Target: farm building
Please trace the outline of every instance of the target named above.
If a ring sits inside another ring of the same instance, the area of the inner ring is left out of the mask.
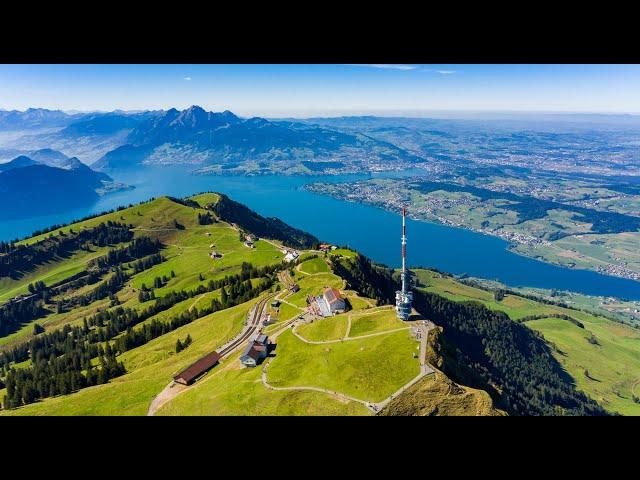
[[[174,377],[174,382],[186,385],[190,385],[199,377],[208,371],[216,365],[221,357],[219,353],[214,351],[203,357],[181,372]]]
[[[300,286],[297,284],[293,284],[289,289],[290,291],[294,293],[299,291],[300,290]]]
[[[222,254],[216,251],[212,251],[210,254],[211,259],[222,258]]]
[[[267,335],[261,334],[250,341],[240,357],[240,361],[244,366],[251,367],[257,366],[267,356],[269,343]]]
[[[255,244],[251,241],[248,240],[244,242],[244,245],[249,248],[255,248]]]
[[[329,244],[320,244],[319,247],[319,249],[325,252],[327,252],[331,250],[332,248],[333,247]]]
[[[279,300],[275,299],[271,302],[271,307],[274,308],[278,308],[280,306],[281,302]]]

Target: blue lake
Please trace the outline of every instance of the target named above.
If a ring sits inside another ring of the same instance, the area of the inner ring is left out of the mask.
[[[351,246],[376,261],[394,267],[400,266],[400,217],[375,207],[339,200],[305,191],[302,186],[316,181],[337,182],[361,179],[373,176],[384,177],[409,174],[352,175],[311,177],[266,176],[256,177],[232,176],[192,176],[184,168],[168,167],[112,175],[115,179],[137,187],[133,190],[106,195],[93,205],[60,214],[20,220],[4,221],[0,224],[0,239],[7,240],[26,236],[35,230],[56,223],[65,223],[92,213],[100,212],[131,203],[136,203],[154,196],[169,195],[181,197],[204,191],[216,191],[224,193],[265,216],[276,216],[291,225],[309,232],[330,243]],[[603,295],[640,300],[640,282],[602,275],[594,272],[563,268],[521,256],[507,250],[508,244],[501,239],[461,229],[425,222],[409,220],[407,224],[409,265],[431,267],[456,274],[463,274],[501,281],[509,286],[524,286],[574,291],[592,295]]]

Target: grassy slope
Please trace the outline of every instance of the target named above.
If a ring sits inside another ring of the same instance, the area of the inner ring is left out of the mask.
[[[412,357],[417,345],[407,330],[364,339],[321,345],[313,345],[302,342],[289,331],[285,331],[278,339],[277,356],[269,368],[268,379],[271,384],[277,387],[306,386],[314,386],[342,392],[363,400],[381,401],[419,373],[419,362]]]
[[[248,249],[240,242],[237,232],[225,223],[203,226],[197,223],[198,210],[176,203],[165,197],[118,212],[71,225],[54,232],[91,228],[102,222],[111,220],[133,225],[136,236],[144,235],[159,239],[167,246],[162,253],[168,260],[135,276],[118,296],[126,307],[138,308],[137,291],[143,284],[151,288],[155,277],[171,276],[173,270],[176,276],[164,287],[156,290],[156,296],[162,296],[172,290],[190,290],[213,279],[218,279],[238,272],[243,260],[259,266],[280,262],[283,257],[282,253],[270,243],[258,241],[255,249]],[[18,280],[0,279],[0,302],[25,291],[28,284],[37,280],[42,280],[49,284],[66,278],[82,270],[90,259],[105,254],[109,248],[105,247],[92,253],[80,252],[67,259],[41,266],[31,274]],[[105,309],[110,301],[106,299],[64,314],[51,314],[36,321],[48,329],[81,322],[83,317],[94,314],[98,308]],[[33,322],[25,325],[15,333],[0,339],[0,349],[26,340],[32,335]],[[203,194],[193,198],[204,204],[210,203],[218,197],[214,194]],[[223,258],[213,261],[208,256],[212,242],[216,250],[223,253]],[[186,228],[182,230],[175,229],[174,220]],[[32,238],[24,242],[29,243],[36,239]]]
[[[303,262],[300,265],[300,271],[310,274],[321,273],[325,273],[330,271],[328,266],[325,260],[321,258],[314,258]]]
[[[48,399],[2,414],[17,415],[144,415],[153,399],[179,370],[225,342],[240,330],[251,303],[205,317],[120,356],[127,369],[127,374],[107,384],[85,389],[70,395]],[[270,242],[258,241],[256,249],[248,249],[239,241],[237,232],[225,224],[197,225],[197,211],[163,198],[110,215],[111,219],[133,224],[137,235],[147,235],[161,239],[168,246],[162,253],[169,260],[135,276],[118,295],[125,307],[144,308],[137,298],[137,290],[144,283],[151,287],[154,277],[175,274],[165,287],[155,290],[158,297],[172,290],[193,288],[214,278],[237,272],[242,261],[263,265],[281,261],[282,255]],[[412,356],[416,343],[404,332],[352,342],[345,346],[330,346],[333,353],[317,356],[317,348],[303,343],[297,347],[297,354],[314,359],[302,375],[299,368],[291,368],[291,358],[287,363],[287,339],[271,367],[278,376],[290,377],[289,382],[319,378],[312,386],[327,386],[326,378],[333,378],[337,369],[347,376],[337,377],[334,386],[347,393],[362,393],[375,399],[386,396],[416,374],[418,367]],[[371,413],[359,403],[339,401],[329,395],[317,392],[278,392],[266,389],[260,382],[260,369],[241,369],[236,358],[230,358],[220,367],[161,409],[158,414],[289,414],[366,415]],[[303,266],[311,275],[296,272],[295,276],[303,290],[288,299],[304,308],[307,293],[318,295],[325,286],[343,287],[343,280],[330,272],[324,259],[310,259]],[[106,300],[63,314],[54,314],[38,321],[50,329],[69,323],[80,324],[83,317],[108,306]],[[220,293],[213,292],[184,301],[155,318],[166,319],[194,306],[204,305]],[[194,343],[178,355],[174,353],[176,340],[185,338],[189,333]],[[280,321],[290,318],[301,311],[283,303],[280,310]],[[208,257],[211,242],[225,256],[215,262]],[[108,218],[103,217],[72,226],[74,230],[95,225]],[[32,328],[28,324],[10,341],[23,340]],[[355,300],[356,308],[369,307],[365,300]],[[199,195],[196,201],[209,203],[213,198]],[[173,219],[185,226],[185,230],[175,230]],[[345,362],[351,366],[347,369],[341,368]]]
[[[107,384],[85,389],[70,395],[52,398],[14,410],[1,413],[17,415],[145,415],[152,400],[167,384],[174,375],[203,355],[222,345],[227,339],[240,331],[249,309],[256,299],[245,304],[204,317],[152,341],[147,344],[125,353],[119,357],[129,372]],[[188,333],[192,336],[193,344],[179,354],[175,354],[175,344],[178,339],[184,340]]]
[[[407,327],[407,324],[397,318],[394,307],[378,307],[369,311],[365,311],[361,313],[352,315],[350,337],[354,337],[395,329]]]
[[[607,319],[582,312],[544,304],[527,299],[508,295],[500,302],[495,301],[493,293],[464,285],[449,277],[445,277],[433,272],[421,270],[416,272],[421,283],[429,285],[424,290],[440,294],[456,301],[479,301],[491,309],[503,311],[515,320],[530,315],[545,315],[554,313],[565,314],[577,319],[585,325],[584,330],[565,320],[551,318],[526,322],[525,325],[542,333],[547,341],[553,343],[560,352],[555,351],[555,356],[574,379],[578,388],[584,391],[610,411],[633,415],[640,415],[640,404],[633,403],[631,389],[640,376],[640,330]],[[593,345],[586,340],[593,334],[601,345]],[[595,380],[589,379],[583,374],[586,369]]]
[[[380,415],[385,416],[496,416],[504,413],[493,408],[493,403],[489,395],[484,391],[458,385],[453,382],[440,371],[435,374],[426,377],[390,402]]]
[[[12,279],[8,277],[4,277],[0,278],[0,302],[4,302],[18,295],[28,293],[27,286],[37,280],[41,280],[50,285],[73,275],[83,270],[87,262],[92,259],[103,255],[108,251],[108,247],[100,248],[95,246],[91,252],[80,251],[65,259],[61,259],[49,262],[40,266],[33,271],[17,279]]]
[[[159,409],[156,415],[369,415],[368,410],[356,402],[343,403],[324,393],[304,391],[277,391],[267,390],[261,383],[261,368],[242,368],[239,363],[237,354],[227,360],[218,370],[214,370],[210,375]]]
[[[312,341],[328,341],[341,339],[345,337],[347,333],[348,321],[349,314],[340,314],[332,317],[316,320],[312,323],[302,325],[296,329],[296,332],[306,339]]]

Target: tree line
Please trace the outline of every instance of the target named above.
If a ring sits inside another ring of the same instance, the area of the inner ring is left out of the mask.
[[[219,280],[214,280],[191,291],[173,291],[158,299],[151,305],[139,312],[133,309],[120,307],[100,312],[83,320],[83,326],[70,326],[48,333],[43,333],[22,344],[0,354],[0,374],[6,377],[7,385],[10,377],[14,389],[7,405],[11,408],[25,403],[25,399],[31,401],[48,396],[49,391],[59,393],[77,390],[91,385],[91,375],[87,378],[88,360],[100,356],[101,345],[126,331],[124,336],[116,340],[116,347],[106,346],[105,363],[109,368],[99,377],[106,381],[114,375],[124,373],[123,368],[114,366],[115,354],[131,348],[131,341],[142,344],[151,339],[177,328],[207,314],[247,301],[273,285],[275,273],[284,266],[276,265],[259,268],[244,262],[239,274],[226,276]],[[221,299],[213,299],[210,306],[200,311],[196,309],[173,318],[168,322],[151,322],[152,327],[143,326],[144,337],[133,337],[132,327],[171,307],[180,302],[198,295],[222,288]],[[23,362],[32,358],[32,370],[26,374],[14,373],[13,363]],[[66,382],[64,390],[52,389],[51,383]],[[251,287],[251,279],[262,277],[266,279],[255,287]],[[61,364],[56,361],[61,356],[67,358]],[[29,389],[28,394],[23,395],[26,384]],[[33,387],[39,380],[42,387]],[[48,382],[41,379],[49,375]],[[94,372],[99,375],[100,369]]]
[[[77,343],[70,331],[64,343],[63,354],[58,356],[52,353],[47,357],[42,350],[37,350],[31,366],[27,368],[11,368],[7,373],[5,382],[7,390],[3,403],[4,409],[9,409],[32,403],[40,399],[61,394],[68,394],[86,387],[106,383],[111,379],[126,373],[124,365],[116,360],[115,353],[107,342],[105,350],[100,345],[92,348],[83,343]],[[98,357],[98,367],[94,367],[91,360]]]
[[[75,232],[71,231],[67,233],[61,232],[57,235],[51,235],[32,244],[20,244],[0,242],[0,277],[19,278],[24,272],[32,270],[38,266],[55,258],[65,258],[81,248],[88,249],[91,244],[99,247],[131,241],[133,235],[128,226],[120,223],[109,221],[92,228]]]
[[[205,316],[246,302],[272,287],[274,282],[272,278],[267,278],[256,287],[251,287],[251,280],[242,281],[238,280],[228,285],[229,291],[223,286],[221,290],[221,299],[213,298],[209,306],[199,309],[195,307],[179,314],[166,321],[155,319],[136,330],[129,327],[124,335],[117,338],[115,342],[115,349],[122,353],[145,344],[152,340]]]
[[[314,236],[301,230],[291,227],[277,218],[265,218],[241,204],[232,200],[224,194],[220,194],[219,201],[210,208],[221,220],[236,224],[243,229],[261,237],[279,240],[286,246],[294,248],[308,248],[317,249],[320,241]]]
[[[519,323],[512,321],[505,313],[493,311],[478,302],[455,302],[435,294],[417,290],[414,294],[414,307],[423,315],[443,327],[441,353],[445,359],[444,370],[455,381],[485,390],[491,394],[498,406],[512,415],[607,415],[606,411],[585,394],[577,390],[572,379],[553,356],[550,349],[540,334]]]

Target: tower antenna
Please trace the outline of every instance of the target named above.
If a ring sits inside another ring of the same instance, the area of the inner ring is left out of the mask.
[[[406,210],[403,206],[402,211],[402,235],[401,239],[402,253],[402,263],[401,280],[402,286],[400,291],[396,291],[396,307],[397,317],[406,321],[410,316],[412,308],[412,293],[409,289],[409,273],[406,266],[406,245],[407,241],[406,234]]]

